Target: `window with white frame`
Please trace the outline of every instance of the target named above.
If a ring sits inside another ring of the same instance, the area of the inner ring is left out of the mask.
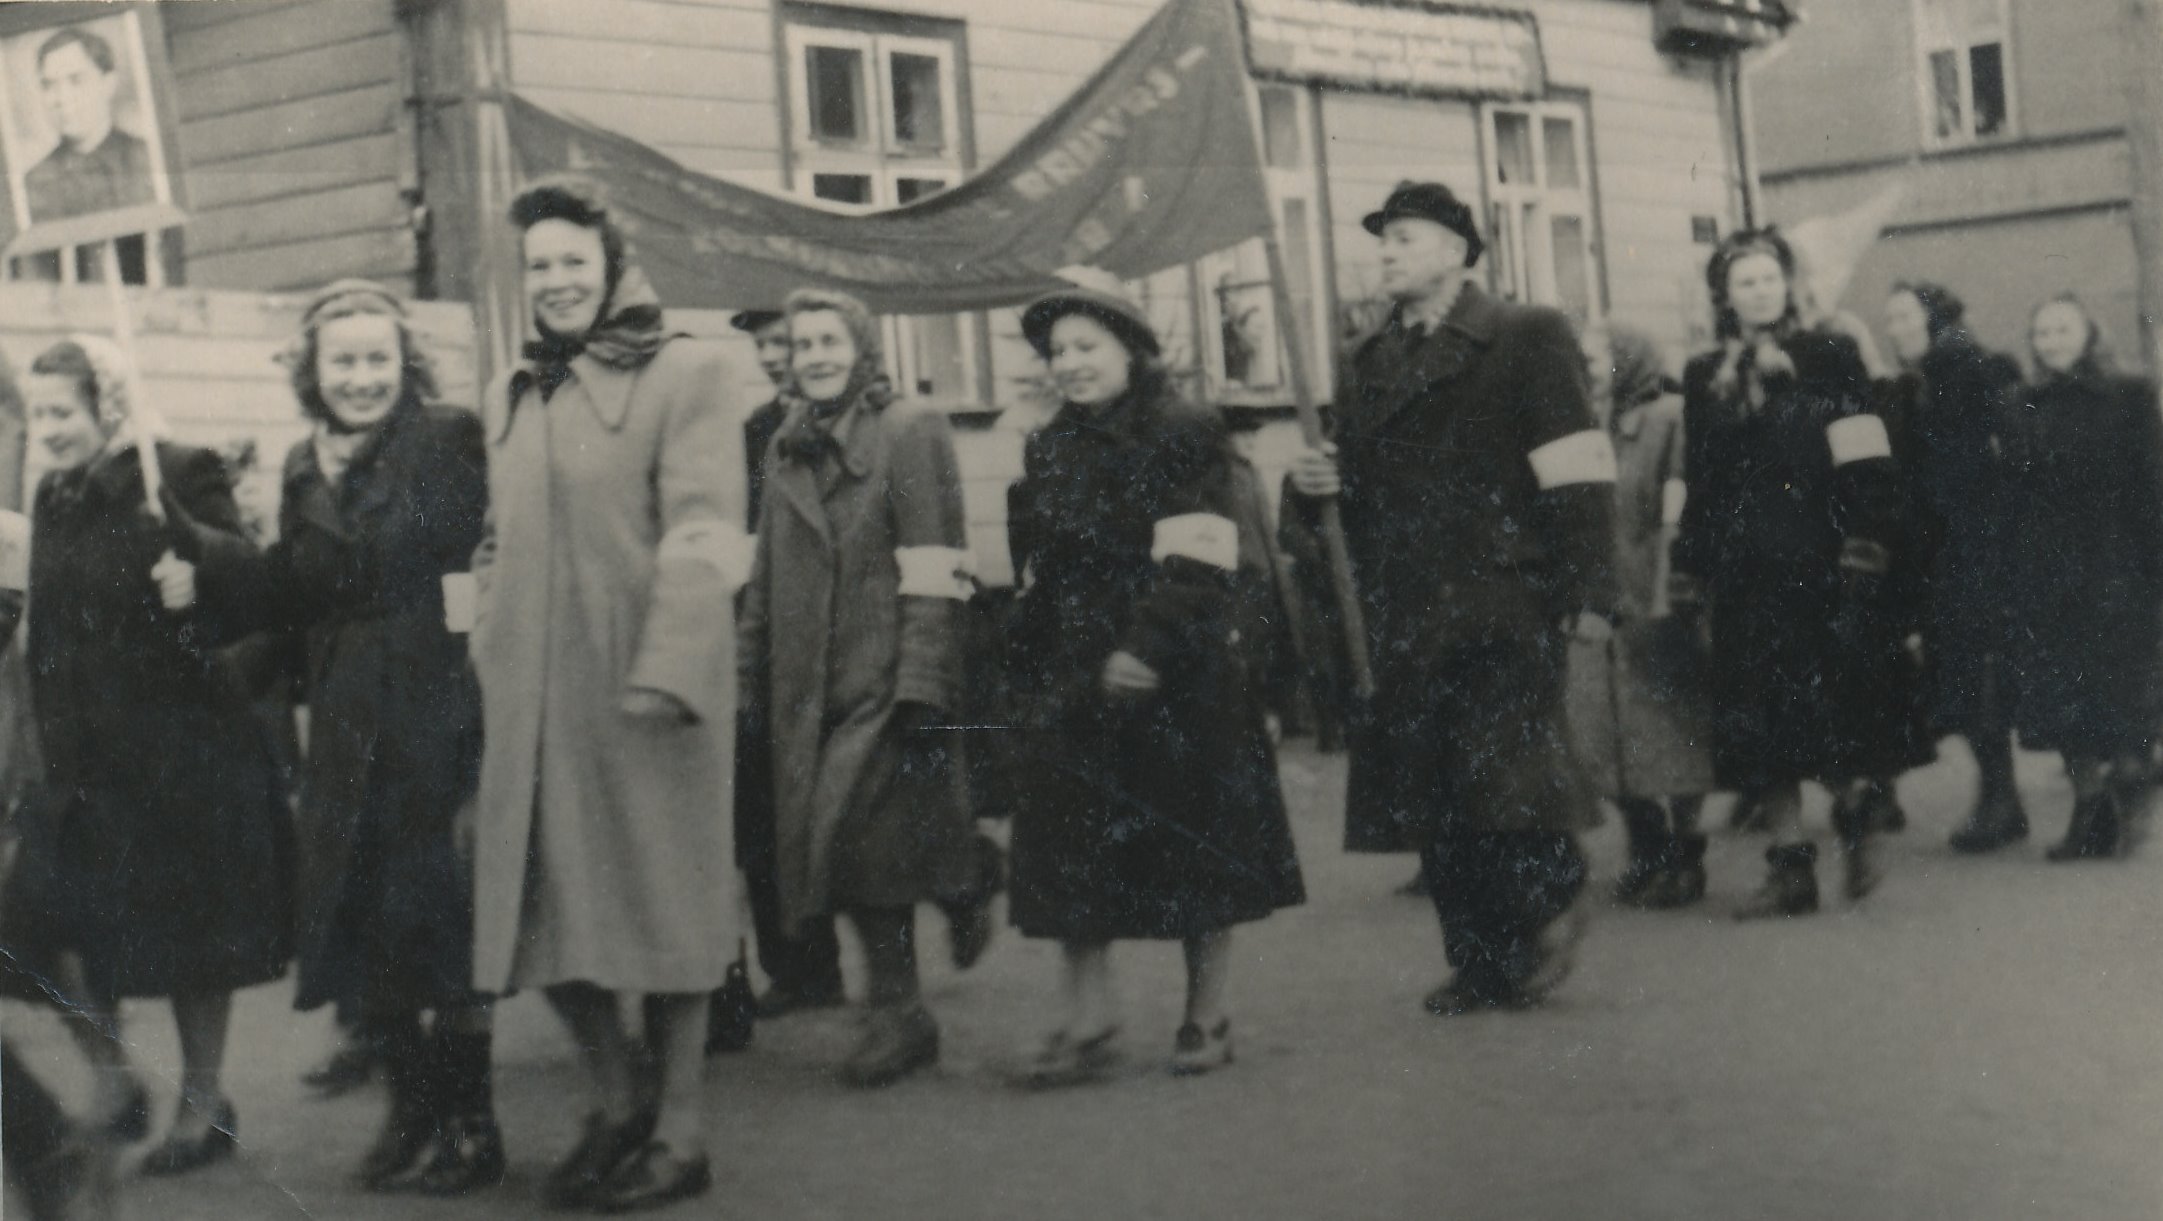
[[[2008,0],[1914,0],[1918,41],[1917,49],[1926,138],[1937,146],[1966,144],[2002,136],[2010,130],[2012,107],[2010,60],[2010,25]]]
[[[1324,285],[1321,194],[1314,101],[1310,90],[1291,86],[1263,85],[1254,89],[1265,174],[1285,266],[1287,295],[1300,320],[1308,373],[1319,398],[1331,394],[1328,349],[1332,331]],[[1232,401],[1284,399],[1291,389],[1286,349],[1276,314],[1265,247],[1258,238],[1197,262],[1201,371],[1213,395]]]
[[[1562,100],[1535,103],[1487,106],[1484,111],[1487,188],[1490,211],[1487,228],[1489,255],[1496,290],[1506,298],[1557,307],[1583,321],[1600,313],[1601,275],[1594,231],[1593,194],[1586,115],[1583,106]]]
[[[854,10],[837,11],[816,5],[784,6],[792,188],[838,210],[865,211],[897,207],[927,198],[959,182],[967,169],[958,78],[964,69],[958,22],[949,33],[926,32],[926,21]],[[897,383],[915,396],[946,402],[974,402],[979,390],[977,350],[981,321],[977,315],[934,315],[888,320],[887,335]]]

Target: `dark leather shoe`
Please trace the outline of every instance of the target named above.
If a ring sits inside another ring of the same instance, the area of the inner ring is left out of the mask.
[[[1427,1013],[1440,1017],[1462,1016],[1506,1006],[1509,990],[1490,972],[1459,970],[1444,983],[1428,994],[1422,1003]]]
[[[1968,854],[1988,853],[2027,838],[2031,827],[2016,794],[1992,794],[1981,799],[1969,818],[1949,839],[1949,845],[1955,851]]]
[[[662,1141],[648,1141],[624,1162],[593,1203],[600,1212],[615,1214],[656,1209],[704,1194],[712,1184],[710,1166],[707,1154],[680,1155]]]
[[[368,1191],[387,1191],[417,1165],[437,1135],[437,1118],[429,1108],[413,1100],[401,1098],[394,1101],[374,1141],[366,1152],[354,1174],[355,1184]]]
[[[419,1193],[442,1197],[456,1197],[501,1184],[507,1167],[500,1130],[492,1114],[457,1116],[446,1123],[434,1143],[430,1160],[412,1184]]]
[[[221,1100],[210,1127],[201,1136],[191,1140],[180,1140],[170,1136],[144,1159],[139,1168],[141,1175],[157,1177],[175,1176],[193,1171],[230,1158],[235,1153],[237,1145],[237,1115],[229,1100]]]
[[[560,1209],[584,1209],[596,1206],[613,1173],[648,1141],[659,1115],[650,1109],[619,1125],[597,1110],[586,1117],[581,1138],[564,1159],[552,1168],[541,1187],[542,1198],[550,1207]]]
[[[940,1035],[935,1019],[920,1003],[874,1008],[866,1019],[863,1039],[838,1071],[844,1085],[861,1089],[881,1088],[938,1062]]]
[[[356,1042],[341,1046],[328,1055],[325,1059],[303,1075],[302,1082],[325,1097],[337,1097],[369,1084],[378,1066],[380,1057],[377,1049],[363,1042]]]
[[[2116,796],[2108,791],[2077,800],[2065,839],[2047,851],[2046,857],[2053,862],[2112,859],[2119,854],[2123,818]]]
[[[140,1081],[134,1081],[121,1106],[105,1117],[101,1128],[106,1138],[117,1143],[131,1143],[147,1137],[150,1126],[150,1096]]]

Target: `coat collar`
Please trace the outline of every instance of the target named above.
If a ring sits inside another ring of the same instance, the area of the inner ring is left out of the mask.
[[[1380,386],[1351,405],[1353,418],[1346,422],[1353,431],[1373,431],[1383,427],[1408,408],[1426,399],[1436,388],[1460,378],[1495,337],[1503,305],[1475,283],[1467,281],[1438,331],[1414,339],[1404,325],[1402,306],[1393,312],[1386,326],[1370,343],[1401,348],[1401,358],[1384,366],[1387,373]]]
[[[618,369],[581,352],[569,362],[572,375],[555,393],[553,398],[560,400],[575,390],[605,429],[611,432],[620,431],[627,419],[631,395],[640,372],[652,362],[628,369]],[[493,439],[500,443],[508,433],[522,397],[530,391],[538,393],[539,371],[531,362],[522,365],[512,373],[508,384],[507,407]]]

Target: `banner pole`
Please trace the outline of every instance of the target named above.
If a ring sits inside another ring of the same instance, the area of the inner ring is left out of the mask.
[[[1278,330],[1286,348],[1295,407],[1306,445],[1319,449],[1326,441],[1307,363],[1308,352],[1302,341],[1303,328],[1291,301],[1274,209],[1271,223],[1263,238]],[[1332,582],[1345,635],[1346,650],[1356,693],[1363,699],[1373,696],[1374,686],[1365,625],[1337,497],[1327,497],[1318,502],[1321,532],[1331,567]]]
[[[103,276],[114,317],[113,323],[115,344],[136,370],[137,384],[127,388],[130,393],[141,395],[140,370],[136,357],[132,321],[121,281],[121,269],[116,238],[108,238],[102,246]],[[143,433],[141,423],[143,414],[131,403],[128,426],[133,434],[144,494],[146,509],[155,520],[163,522],[166,517],[161,495],[161,475],[152,438]]]

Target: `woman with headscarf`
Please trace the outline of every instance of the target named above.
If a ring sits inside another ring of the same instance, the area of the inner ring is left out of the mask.
[[[1817,911],[1816,845],[1801,832],[1801,781],[1819,779],[1835,794],[1834,823],[1844,855],[1846,895],[1860,900],[1880,878],[1867,847],[1874,828],[1866,800],[1874,781],[1912,763],[1903,641],[1886,582],[1904,560],[1899,488],[1886,426],[1871,410],[1872,385],[1853,339],[1806,323],[1798,311],[1794,253],[1775,230],[1732,234],[1715,252],[1706,271],[1721,346],[1690,360],[1683,378],[1687,495],[1673,554],[1672,594],[1689,614],[1701,602],[1710,637],[1715,771],[1721,786],[1757,796],[1773,834],[1765,886],[1736,913],[1747,920]]]
[[[1704,794],[1711,789],[1710,720],[1700,685],[1703,675],[1689,625],[1671,614],[1666,595],[1669,555],[1684,490],[1682,402],[1651,337],[1622,326],[1588,330],[1584,336],[1595,402],[1601,404],[1617,457],[1615,569],[1619,587],[1619,626],[1610,642],[1578,643],[1571,670],[1572,710],[1588,765],[1624,817],[1630,858],[1615,886],[1615,898],[1626,905],[1662,909],[1695,904],[1706,892],[1705,839],[1696,823]]]
[[[1980,783],[1975,807],[1950,842],[1960,852],[1986,852],[2025,837],[2029,828],[2014,782],[2011,715],[2013,704],[2005,661],[2010,644],[2005,558],[2011,540],[2001,435],[2020,380],[2019,367],[2007,356],[1981,348],[1964,325],[1964,304],[1947,289],[1925,281],[1896,283],[1885,305],[1886,328],[1901,371],[1890,383],[1886,413],[1909,494],[1917,560],[1910,573],[1917,586],[1932,729],[1966,738],[1978,765]]]
[[[1156,336],[1140,309],[1112,290],[1083,287],[1054,293],[1027,307],[1023,334],[1049,365],[1062,402],[1055,416],[1026,442],[1023,475],[1010,491],[1010,531],[1022,591],[1014,662],[1031,749],[1028,792],[1015,816],[1011,919],[1024,934],[1062,944],[1065,1017],[1029,1066],[1023,1083],[1045,1088],[1099,1079],[1117,1063],[1119,1025],[1110,969],[1110,943],[1125,939],[1177,940],[1186,952],[1186,999],[1169,1066],[1178,1075],[1205,1073],[1231,1063],[1234,1045],[1225,1002],[1234,927],[1303,901],[1304,893],[1265,723],[1260,684],[1240,639],[1242,581],[1268,578],[1241,572],[1242,517],[1230,441],[1218,412],[1181,401],[1169,383]]]
[[[757,558],[744,605],[741,662],[746,711],[769,727],[773,766],[777,868],[783,921],[800,928],[819,917],[844,914],[855,927],[867,963],[868,999],[859,1043],[839,1068],[843,1083],[859,1088],[881,1087],[938,1061],[940,1028],[922,1002],[915,944],[917,903],[952,899],[970,883],[974,857],[967,801],[948,719],[960,708],[965,604],[973,589],[961,487],[949,426],[943,413],[896,401],[884,374],[877,322],[859,301],[840,293],[801,289],[786,300],[794,388],[767,472]]]
[[[482,425],[469,411],[436,404],[434,378],[397,297],[373,282],[341,279],[316,294],[286,355],[291,385],[314,434],[293,447],[285,463],[278,539],[258,565],[234,573],[254,588],[226,591],[214,579],[196,582],[209,596],[258,611],[260,627],[304,632],[305,698],[312,714],[300,810],[298,1010],[332,1003],[355,1015],[388,1074],[391,1097],[385,1124],[357,1170],[356,1181],[371,1191],[403,1186],[438,1195],[461,1194],[501,1179],[504,1159],[490,1095],[490,1014],[472,985],[471,871],[454,843],[453,818],[475,789],[480,745],[480,708],[463,641],[445,621],[446,583],[462,582],[482,529],[487,492]]]
[[[278,977],[288,960],[289,828],[280,782],[243,687],[214,648],[240,635],[253,612],[217,592],[246,586],[226,575],[254,560],[222,461],[211,451],[152,441],[162,432],[121,350],[103,339],[79,336],[47,348],[31,365],[26,383],[31,436],[48,471],[39,485],[33,518],[26,649],[36,721],[44,754],[40,833],[10,881],[11,934],[67,958],[59,998],[80,1020],[78,1034],[99,1072],[99,1111],[117,1134],[140,1134],[146,1104],[119,1037],[117,1002],[130,996],[170,999],[184,1063],[180,1108],[165,1140],[140,1165],[145,1174],[178,1174],[233,1154],[238,1120],[220,1085],[232,991]],[[146,503],[146,468],[159,487]]]
[[[2061,295],[2037,307],[2029,324],[2033,373],[2004,429],[2011,518],[2009,551],[2017,725],[2024,745],[2062,753],[2076,799],[2066,837],[2047,854],[2052,861],[2111,858],[2119,853],[2132,789],[2140,780],[2140,755],[2154,724],[2154,703],[2163,672],[2157,657],[2157,626],[2163,607],[2163,431],[2151,382],[2115,373],[2095,322],[2076,298]]]
[[[729,809],[735,705],[732,597],[747,564],[741,435],[726,395],[735,383],[716,346],[673,334],[596,186],[578,178],[539,181],[514,199],[508,217],[520,231],[526,296],[539,338],[483,402],[491,502],[485,538],[474,558],[478,610],[468,643],[482,691],[485,731],[476,824],[474,980],[487,993],[539,987],[582,1051],[591,1102],[580,1140],[543,1184],[554,1206],[630,1210],[695,1196],[711,1185],[702,1102],[707,996],[724,983],[737,941]],[[619,1012],[625,994],[646,994],[652,1077]]]

